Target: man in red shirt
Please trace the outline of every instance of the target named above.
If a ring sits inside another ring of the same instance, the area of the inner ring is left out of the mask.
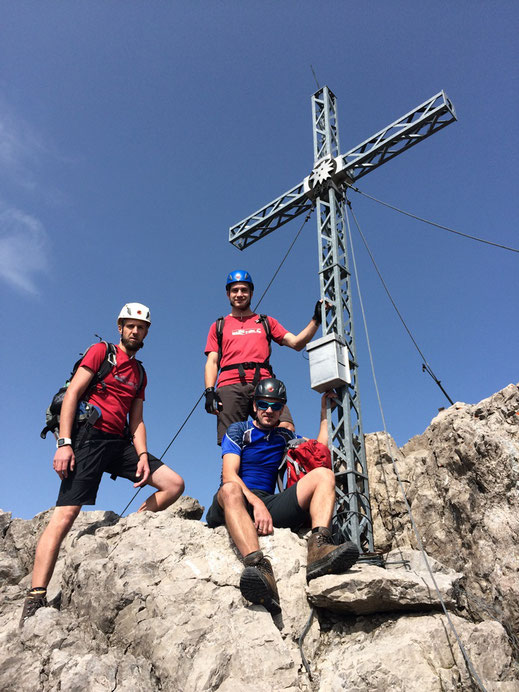
[[[220,446],[224,434],[231,423],[246,420],[253,412],[252,404],[256,385],[260,380],[274,376],[269,360],[270,352],[270,341],[266,331],[276,343],[300,351],[312,339],[321,323],[321,301],[317,302],[312,318],[306,327],[297,335],[291,333],[272,317],[266,317],[266,322],[250,308],[254,287],[250,274],[242,269],[230,273],[227,278],[226,289],[232,311],[223,321],[220,343],[218,337],[218,321],[212,324],[208,335],[205,351],[207,358],[205,368],[205,407],[207,412],[218,416],[217,427],[217,441]],[[280,418],[280,426],[295,430],[290,412],[286,406]]]
[[[135,355],[142,346],[151,323],[149,309],[140,303],[129,303],[124,306],[117,320],[120,341],[116,348],[115,363],[107,376],[90,390],[93,380],[107,354],[106,344],[101,342],[88,349],[68,387],[61,407],[59,437],[53,463],[54,469],[62,481],[54,512],[38,543],[32,577],[32,587],[26,599],[21,620],[21,625],[41,607],[46,605],[46,590],[52,576],[61,544],[73,524],[83,505],[94,504],[103,471],[134,481],[134,487],[150,485],[157,489],[137,510],[161,511],[174,503],[184,490],[184,482],[180,476],[147,451],[146,429],[143,419],[143,406],[146,377],[141,365],[135,359]],[[84,422],[76,427],[75,422],[79,404],[86,399],[99,416],[95,422]],[[125,427],[128,419],[130,437],[125,436]]]

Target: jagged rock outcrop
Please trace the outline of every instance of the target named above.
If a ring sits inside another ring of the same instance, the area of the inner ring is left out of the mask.
[[[433,454],[446,446],[424,435],[407,444],[399,464],[413,510],[429,552],[429,564],[449,616],[445,616],[420,552],[416,552],[387,458],[372,452],[382,439],[379,433],[368,438],[378,546],[395,548],[387,557],[387,569],[367,564],[357,564],[344,576],[326,576],[305,584],[306,540],[285,529],[259,541],[271,559],[277,576],[283,612],[275,621],[262,607],[246,605],[237,588],[242,567],[223,527],[212,531],[199,521],[202,511],[197,502],[185,497],[166,512],[133,514],[123,519],[110,512],[82,512],[64,544],[49,593],[55,607],[41,609],[19,630],[18,625],[37,538],[48,518],[46,512],[27,522],[0,511],[0,687],[3,691],[54,692],[122,690],[126,692],[219,690],[225,692],[318,690],[324,692],[355,691],[473,690],[474,686],[450,625],[455,627],[471,663],[488,692],[519,690],[519,673],[506,630],[493,618],[475,622],[463,599],[463,585],[468,579],[487,596],[495,586],[486,585],[485,573],[496,579],[511,579],[506,560],[498,561],[502,573],[477,571],[481,538],[474,527],[464,530],[468,512],[460,505],[464,492],[470,500],[470,511],[481,514],[482,498],[472,498],[474,465],[480,482],[488,483],[490,460],[484,454],[478,463],[469,454],[469,430],[478,449],[493,449],[504,466],[505,439],[509,441],[509,452],[517,448],[513,438],[517,423],[500,413],[497,417],[484,403],[474,409],[488,413],[483,433],[461,405],[434,420],[438,435],[455,440],[461,455]],[[444,507],[433,495],[442,482],[445,496],[458,497],[458,535],[444,516]],[[312,680],[303,667],[297,641],[308,623],[303,648],[312,672]],[[495,528],[494,554],[500,540],[508,541],[508,513],[504,530]],[[489,512],[500,495],[489,488],[483,505]],[[498,490],[515,487],[502,473]],[[505,390],[496,400],[498,406],[514,397]],[[465,472],[461,474],[456,459],[463,458]],[[391,495],[382,493],[384,475]],[[438,536],[446,537],[440,552]],[[509,609],[511,617],[518,611],[512,604]],[[451,552],[465,551],[463,559]]]
[[[486,618],[492,615],[506,624],[509,630],[517,635],[519,628],[519,390],[516,385],[511,385],[476,405],[457,403],[437,415],[423,434],[413,438],[401,449],[382,433],[367,435],[366,440],[375,541],[376,546],[384,552],[401,547],[418,548],[417,542],[391,460],[393,455],[415,521],[427,552],[444,564],[465,576],[464,588],[467,609]]]
[[[421,553],[410,550],[399,550],[388,553],[385,557],[385,566],[366,565],[356,566],[343,575],[328,575],[310,583],[308,587],[308,597],[311,604],[318,607],[355,615],[361,615],[402,611],[409,612],[432,609],[440,610],[442,601],[448,609],[455,609],[458,603],[457,588],[463,575],[447,569],[432,558],[428,558],[433,574],[432,579],[424,564],[420,564]]]

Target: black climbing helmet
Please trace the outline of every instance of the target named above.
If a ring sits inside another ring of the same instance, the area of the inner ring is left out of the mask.
[[[260,399],[265,397],[278,399],[285,403],[287,402],[287,397],[286,388],[283,382],[275,378],[268,378],[262,380],[257,384],[254,395],[254,399]]]

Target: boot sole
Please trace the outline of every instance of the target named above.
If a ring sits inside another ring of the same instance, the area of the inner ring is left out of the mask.
[[[254,604],[261,605],[269,612],[273,615],[275,615],[281,612],[279,601],[273,593],[270,587],[257,568],[253,567],[247,567],[243,572],[240,579],[240,591],[244,598]]]
[[[307,581],[329,574],[342,574],[352,567],[357,561],[359,557],[359,551],[357,547],[354,543],[348,542],[338,547],[324,558],[313,563],[307,567]]]

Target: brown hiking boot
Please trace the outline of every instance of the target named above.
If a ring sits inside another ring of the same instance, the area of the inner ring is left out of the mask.
[[[244,562],[245,568],[242,573],[240,580],[240,590],[244,598],[254,604],[258,604],[263,606],[273,615],[280,613],[279,596],[271,564],[269,560],[263,556],[262,551],[256,551],[244,557]]]
[[[25,600],[22,614],[19,625],[21,628],[29,617],[33,616],[38,609],[42,607],[47,607],[46,589],[32,589],[28,594]]]
[[[308,541],[307,576],[307,581],[328,574],[342,574],[355,564],[359,556],[359,551],[356,545],[350,541],[344,543],[337,546],[334,544],[329,529],[320,526],[317,530],[313,531]]]

